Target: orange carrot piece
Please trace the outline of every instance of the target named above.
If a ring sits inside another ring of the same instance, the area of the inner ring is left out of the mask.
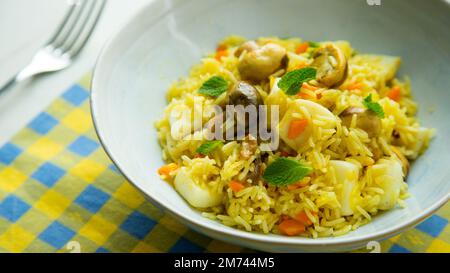
[[[226,56],[228,55],[228,51],[226,49],[224,50],[220,50],[216,52],[215,59],[219,61],[221,61],[221,58]]]
[[[288,138],[293,139],[297,137],[304,131],[308,124],[309,123],[307,119],[295,119],[297,120],[292,120],[289,126],[288,134]]]
[[[298,235],[306,231],[305,225],[295,220],[291,219],[286,219],[288,220],[283,220],[279,225],[278,227],[281,232],[289,236],[293,236]]]
[[[307,226],[309,226],[313,224],[312,222],[304,211],[301,212],[294,216],[294,219],[303,224]]]
[[[394,101],[398,102],[400,100],[401,96],[401,90],[399,86],[397,86],[393,88],[387,93],[387,97]]]
[[[306,83],[303,83],[302,87],[309,90],[314,91],[318,90],[320,88],[313,86],[312,86]]]
[[[364,84],[360,82],[356,82],[352,84],[347,87],[347,90],[351,91],[355,90],[359,90],[363,88],[364,86]]]
[[[302,184],[300,183],[293,183],[295,184],[291,184],[287,186],[287,188],[289,191],[293,191],[294,190],[302,187]]]
[[[244,189],[246,187],[241,183],[236,181],[232,181],[229,183],[229,187],[233,190],[232,191],[236,193]]]
[[[317,96],[316,95],[312,95],[308,93],[304,92],[300,92],[297,94],[297,98],[298,97],[302,99],[317,99]]]
[[[223,51],[228,49],[227,45],[223,44],[219,44],[216,49],[216,52]]]
[[[320,90],[316,91],[316,97],[317,99],[321,99],[322,98],[322,94],[323,90]]]
[[[170,175],[170,173],[174,171],[180,167],[178,165],[174,163],[170,163],[170,164],[164,166],[158,169],[158,174],[161,175]]]
[[[303,42],[305,43],[301,43],[296,49],[295,52],[296,54],[300,54],[304,53],[308,50],[309,46],[309,43],[307,42]]]
[[[301,181],[303,180],[300,181],[293,184],[288,185],[287,187],[289,191],[290,191],[300,188],[307,186],[309,183],[309,181]]]

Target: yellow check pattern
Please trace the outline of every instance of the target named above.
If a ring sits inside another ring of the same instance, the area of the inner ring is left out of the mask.
[[[89,74],[70,88],[7,143],[0,148],[0,252],[70,252],[76,249],[85,252],[245,252],[250,250],[217,241],[194,232],[152,205],[118,173],[99,144],[91,122],[88,98]],[[415,228],[382,243],[380,248],[384,252],[450,252],[450,207],[448,203],[444,208]],[[369,252],[365,248],[358,252]]]

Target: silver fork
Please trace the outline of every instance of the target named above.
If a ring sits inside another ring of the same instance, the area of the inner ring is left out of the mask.
[[[87,42],[93,31],[97,23],[107,0],[72,0],[68,11],[64,19],[50,40],[42,47],[36,53],[29,64],[20,71],[0,89],[0,94],[17,83],[33,77],[39,74],[58,71],[62,70],[69,66],[80,52]]]

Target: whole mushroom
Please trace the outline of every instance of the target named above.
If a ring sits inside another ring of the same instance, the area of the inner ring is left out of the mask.
[[[256,50],[260,47],[259,46],[255,41],[251,40],[252,41],[248,41],[239,46],[239,48],[235,51],[234,55],[239,58],[244,51],[249,52],[251,52]]]
[[[240,105],[244,106],[253,105],[257,107],[263,103],[261,96],[254,86],[244,81],[238,81],[228,92],[228,96],[227,105],[236,105],[234,106]]]
[[[260,94],[256,88],[250,84],[244,81],[240,81],[235,84],[228,92],[228,98],[226,101],[226,105],[237,106],[243,106],[244,108],[248,106],[254,106],[254,111],[257,116],[258,114],[259,106],[263,104],[263,100]],[[243,129],[246,131],[239,133],[245,135],[249,134],[251,130],[250,128],[257,128],[257,121],[250,120],[250,115],[244,111],[245,118],[239,118],[239,117],[236,111],[235,113],[231,113],[234,119],[235,134],[239,134],[238,130]],[[230,113],[227,113],[227,118],[228,116]]]
[[[264,80],[277,71],[286,67],[287,63],[287,53],[285,48],[273,43],[268,43],[263,46],[259,46],[254,41],[250,41],[243,44],[236,52],[238,56],[244,51],[248,52],[239,60],[238,69],[243,80],[247,80],[255,82],[263,81]]]
[[[320,47],[314,52],[312,56],[314,60],[311,66],[317,69],[317,82],[327,87],[336,87],[341,85],[345,80],[347,76],[348,72],[348,64],[345,56],[341,49],[332,43],[328,43]]]

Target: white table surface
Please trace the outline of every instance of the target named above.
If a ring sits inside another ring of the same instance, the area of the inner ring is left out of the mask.
[[[7,141],[67,88],[93,67],[99,52],[107,39],[138,10],[153,0],[107,0],[107,4],[100,20],[88,43],[73,65],[65,70],[45,76],[14,88],[0,96],[0,146]],[[38,48],[47,41],[63,17],[68,6],[69,0],[0,0],[0,85],[7,81],[22,67],[28,62]]]

